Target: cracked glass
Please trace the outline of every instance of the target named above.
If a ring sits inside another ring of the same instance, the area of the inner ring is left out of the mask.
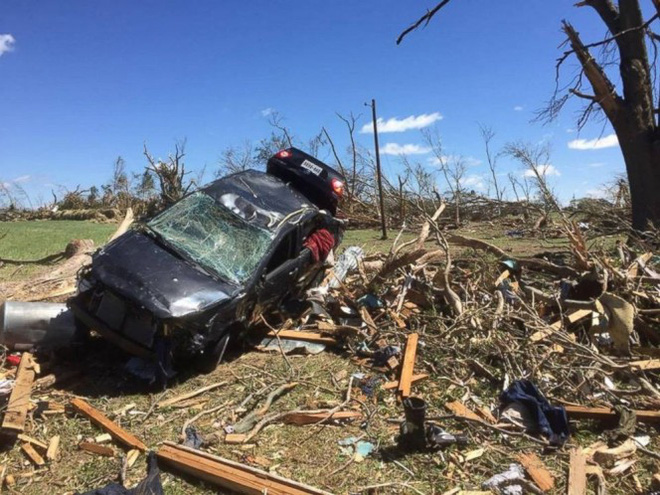
[[[175,249],[205,268],[210,269],[226,280],[241,284],[251,276],[266,253],[272,241],[271,234],[266,230],[249,223],[206,194],[198,191],[183,199],[148,222],[147,226],[154,232]]]

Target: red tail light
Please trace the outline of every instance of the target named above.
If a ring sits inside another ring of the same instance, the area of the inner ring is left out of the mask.
[[[340,197],[342,197],[344,192],[344,183],[340,180],[334,177],[331,181],[331,185],[334,192]]]
[[[279,158],[287,158],[291,156],[291,154],[288,150],[284,149],[286,150],[280,150],[280,151],[276,153],[276,157]]]

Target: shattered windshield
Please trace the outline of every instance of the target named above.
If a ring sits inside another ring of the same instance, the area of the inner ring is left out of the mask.
[[[201,192],[197,192],[183,199],[148,222],[147,226],[176,249],[199,263],[203,267],[213,270],[224,279],[238,283],[244,282],[254,271],[266,252],[272,240],[269,232],[248,223],[218,203],[211,197]]]

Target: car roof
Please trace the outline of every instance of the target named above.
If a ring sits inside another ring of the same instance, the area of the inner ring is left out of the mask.
[[[215,181],[201,190],[247,220],[270,230],[276,230],[282,220],[291,214],[303,210],[319,210],[308,199],[289,185],[278,178],[266,173],[250,169],[230,175]]]

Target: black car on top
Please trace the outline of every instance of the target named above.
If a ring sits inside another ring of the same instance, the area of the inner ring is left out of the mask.
[[[154,359],[166,369],[176,357],[196,357],[207,368],[214,368],[222,357],[230,338],[246,330],[253,316],[277,306],[284,298],[300,294],[320,277],[323,264],[314,258],[313,250],[305,247],[307,238],[321,231],[337,245],[342,238],[343,224],[335,216],[345,180],[336,170],[294,147],[279,152],[269,160],[266,173],[249,169],[220,179],[178,201],[149,220],[139,224],[95,253],[90,266],[80,274],[78,293],[68,302],[82,328],[94,330],[108,340],[134,355]]]

